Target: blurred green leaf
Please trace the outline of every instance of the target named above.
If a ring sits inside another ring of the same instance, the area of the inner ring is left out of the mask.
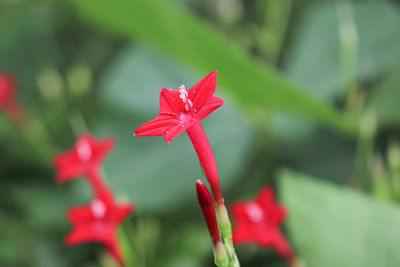
[[[176,208],[188,201],[195,201],[195,180],[202,177],[201,168],[192,145],[184,133],[170,144],[165,143],[163,137],[133,137],[133,131],[142,124],[150,120],[158,114],[159,104],[159,93],[163,87],[178,88],[183,82],[189,88],[199,81],[202,77],[192,74],[186,69],[148,50],[138,48],[125,50],[111,66],[103,82],[102,109],[105,114],[96,123],[98,136],[110,135],[115,137],[117,141],[116,147],[107,160],[105,166],[109,182],[117,192],[124,193],[137,204],[138,210],[167,211],[172,208]],[[202,122],[213,147],[220,173],[221,183],[223,188],[232,182],[240,173],[246,163],[244,159],[250,143],[250,131],[244,120],[237,112],[229,100],[225,98],[226,104]],[[219,87],[217,93],[220,97]]]
[[[298,37],[294,38],[292,51],[286,58],[286,72],[291,80],[302,86],[309,93],[323,100],[330,100],[344,93],[341,69],[339,40],[338,17],[338,10],[336,2],[328,2],[316,6],[311,12],[305,14],[303,20],[304,22],[297,33]],[[359,1],[354,3],[355,24],[358,36],[358,77],[359,81],[369,80],[389,69],[400,60],[400,15],[398,6],[388,1]]]
[[[217,68],[220,72],[220,84],[240,102],[253,110],[257,110],[262,112],[279,109],[288,110],[306,115],[344,131],[355,131],[354,125],[350,124],[336,111],[330,106],[321,103],[298,89],[274,70],[261,64],[236,46],[211,26],[197,18],[174,1],[156,0],[115,0],[111,6],[108,0],[70,0],[83,15],[98,25],[121,35],[131,37],[150,44],[177,59],[188,63],[205,74]]]
[[[400,85],[400,68],[396,68],[391,74],[387,76],[384,80],[373,92],[370,99],[369,108],[373,109],[377,115],[378,119],[378,123],[382,125],[400,124],[400,114],[399,110],[400,96],[399,83]]]
[[[294,245],[301,257],[309,267],[335,267],[339,266],[346,267],[391,267],[400,265],[400,241],[400,209],[392,205],[377,202],[360,193],[316,180],[306,176],[285,170],[280,177],[280,187],[283,203],[289,208],[288,226]]]

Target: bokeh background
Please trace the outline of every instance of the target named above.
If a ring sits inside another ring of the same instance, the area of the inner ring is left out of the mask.
[[[99,137],[113,136],[118,144],[105,162],[104,172],[118,199],[133,201],[138,207],[123,229],[133,250],[130,258],[139,266],[213,266],[210,242],[195,195],[195,180],[202,177],[201,168],[185,133],[168,145],[160,138],[141,138],[132,136],[134,129],[155,116],[158,110],[158,95],[162,87],[177,88],[184,83],[188,89],[212,70],[218,69],[218,86],[216,95],[225,99],[225,105],[204,120],[203,124],[214,150],[220,171],[222,190],[227,204],[254,197],[263,185],[273,185],[281,203],[287,207],[290,213],[283,230],[299,257],[309,267],[366,266],[400,266],[400,89],[400,1],[233,0],[71,0],[2,0],[0,4],[0,71],[12,73],[19,80],[18,97],[35,120],[32,125],[17,127],[0,114],[0,266],[111,266],[100,245],[88,244],[72,247],[64,245],[64,238],[71,228],[65,216],[67,207],[86,204],[92,196],[86,183],[78,179],[62,186],[55,182],[52,158],[56,153],[70,148],[79,134],[88,131]],[[286,266],[285,262],[270,249],[248,245],[237,247],[242,266]]]

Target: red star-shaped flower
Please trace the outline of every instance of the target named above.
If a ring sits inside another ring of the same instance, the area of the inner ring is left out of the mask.
[[[57,179],[60,182],[64,182],[82,175],[85,175],[90,177],[97,176],[101,164],[106,156],[113,147],[115,142],[112,138],[108,138],[100,140],[97,140],[89,134],[82,134],[79,138],[72,149],[66,152],[60,154],[55,157],[54,164],[58,170]]]
[[[97,197],[88,206],[74,207],[68,210],[68,216],[70,221],[74,228],[72,232],[66,237],[66,243],[69,245],[73,245],[88,242],[96,242],[103,243],[112,256],[114,257],[116,261],[123,265],[123,256],[116,236],[118,227],[128,216],[134,209],[134,204],[116,204],[111,193],[109,192]]]
[[[168,89],[164,88],[160,94],[160,111],[158,116],[154,119],[140,126],[135,132],[135,136],[156,136],[163,135],[168,144],[181,133],[186,130],[198,156],[206,177],[210,184],[213,193],[214,199],[218,205],[223,205],[223,201],[220,189],[218,171],[214,155],[207,137],[200,122],[203,119],[216,109],[223,105],[224,101],[217,97],[213,96],[215,92],[217,83],[217,71],[213,71],[194,86],[187,91],[183,85],[177,90]]]
[[[217,83],[216,81],[217,75],[217,71],[213,71],[204,78],[189,90],[186,90],[184,85],[181,86],[179,90],[175,90],[164,88],[160,94],[160,111],[157,117],[139,127],[135,132],[135,136],[158,136],[163,135],[166,141],[169,143],[181,133],[202,120],[216,109],[223,105],[224,101],[217,97],[213,96],[215,92]]]
[[[231,209],[235,224],[233,231],[233,242],[238,245],[248,243],[255,243],[262,247],[272,246],[278,253],[288,261],[292,261],[294,257],[292,250],[288,242],[280,231],[279,228],[288,214],[286,210],[283,206],[278,205],[271,187],[264,187],[260,192],[254,201],[244,202],[238,202],[233,205]]]

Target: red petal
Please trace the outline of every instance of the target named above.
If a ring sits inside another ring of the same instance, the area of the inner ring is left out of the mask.
[[[232,215],[236,221],[247,221],[246,208],[248,204],[248,202],[235,202],[231,207],[231,211]]]
[[[189,95],[189,99],[191,99],[193,104],[193,108],[196,110],[200,110],[201,107],[207,102],[208,102],[210,97],[214,95],[216,89],[217,83],[217,71],[213,71],[204,78],[189,90],[188,95]]]
[[[180,93],[179,90],[175,90],[166,88],[163,88],[160,94],[160,114],[175,115],[177,115],[181,113],[181,112],[185,112],[185,104],[180,97]]]
[[[157,117],[136,129],[134,134],[137,136],[157,136],[164,135],[168,129],[169,128],[177,124],[178,120],[173,116],[169,115],[158,115]]]
[[[84,170],[83,170],[81,162],[78,160],[74,152],[73,151],[70,151],[57,155],[54,160],[54,164],[58,171],[56,177],[57,181],[61,183],[65,182],[83,174]]]
[[[272,245],[273,241],[273,231],[275,231],[275,229],[268,227],[263,227],[258,229],[257,230],[256,236],[255,238],[258,245],[262,247],[267,247]]]
[[[94,148],[94,155],[98,160],[102,160],[112,149],[115,145],[115,139],[111,138],[107,138],[103,139],[98,142],[97,143]]]
[[[109,252],[118,263],[122,266],[124,266],[124,262],[123,258],[122,251],[119,244],[114,236],[112,238],[105,242],[104,242],[106,247]]]
[[[253,233],[252,233],[251,229],[246,226],[247,225],[241,224],[243,225],[239,225],[234,228],[233,229],[232,236],[234,244],[237,245],[249,243],[254,241]]]
[[[211,97],[211,99],[200,108],[196,116],[197,119],[201,120],[208,116],[210,114],[215,110],[220,107],[224,104],[224,100],[220,98],[216,97]]]
[[[121,222],[126,219],[129,215],[134,209],[134,205],[129,203],[130,204],[123,204],[119,206],[118,205],[117,212],[117,218],[116,218],[118,222]]]
[[[262,188],[257,196],[255,201],[259,203],[262,207],[269,206],[272,204],[275,204],[275,196],[272,187],[268,186]]]
[[[74,245],[87,242],[100,241],[100,237],[98,233],[94,233],[89,227],[82,227],[74,230],[67,236],[65,242],[69,245]]]
[[[81,207],[74,207],[69,209],[68,212],[68,217],[72,224],[74,225],[78,225],[87,224],[91,222],[93,218],[92,212],[90,206],[83,206]]]
[[[184,125],[180,123],[178,123],[168,128],[164,135],[164,137],[167,143],[169,143],[178,136],[186,129]]]
[[[291,247],[289,243],[283,235],[282,233],[278,232],[275,233],[273,241],[273,246],[277,253],[279,254],[289,262],[291,262],[294,258],[294,254]]]
[[[286,218],[287,217],[287,213],[288,213],[286,208],[282,206],[277,206],[276,209],[276,215],[275,213],[277,224],[280,225],[281,225]]]

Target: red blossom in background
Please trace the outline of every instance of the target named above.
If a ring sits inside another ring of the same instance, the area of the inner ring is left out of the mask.
[[[12,121],[17,124],[21,122],[27,115],[23,107],[19,102],[16,97],[15,93],[17,88],[17,83],[14,77],[9,74],[4,73],[0,75],[0,108],[8,118]]]
[[[83,175],[91,177],[98,175],[100,167],[104,159],[113,147],[115,143],[112,138],[108,138],[100,140],[97,140],[89,134],[82,134],[79,138],[72,149],[66,152],[60,154],[55,157],[54,163],[58,171],[57,174],[57,181],[62,183]]]
[[[217,97],[213,96],[216,90],[217,82],[217,71],[213,71],[194,86],[187,91],[183,84],[179,90],[175,90],[164,88],[160,94],[160,108],[159,115],[155,118],[139,127],[134,134],[137,136],[158,136],[163,135],[167,143],[170,142],[185,130],[192,142],[198,156],[206,177],[211,187],[215,202],[220,205],[223,205],[223,200],[221,195],[218,171],[214,155],[206,135],[200,121],[206,117],[216,109],[223,105],[224,101]]]
[[[231,209],[235,225],[233,232],[233,242],[238,245],[248,243],[255,243],[262,247],[267,247],[271,246],[275,249],[277,253],[291,263],[294,259],[294,255],[290,245],[279,229],[287,215],[286,209],[278,204],[275,199],[274,193],[271,187],[263,187],[254,201],[244,202],[238,202],[232,205]]]
[[[15,92],[16,90],[17,84],[15,80],[11,75],[7,74],[1,74],[0,77],[0,109],[4,109],[15,101]]]
[[[112,256],[114,257],[116,261],[123,265],[123,256],[116,236],[118,227],[128,216],[134,209],[134,204],[119,204],[115,203],[113,196],[110,192],[99,195],[88,206],[74,207],[68,210],[68,215],[69,219],[74,228],[71,233],[67,237],[65,242],[69,245],[73,245],[88,242],[94,242],[103,243]]]

